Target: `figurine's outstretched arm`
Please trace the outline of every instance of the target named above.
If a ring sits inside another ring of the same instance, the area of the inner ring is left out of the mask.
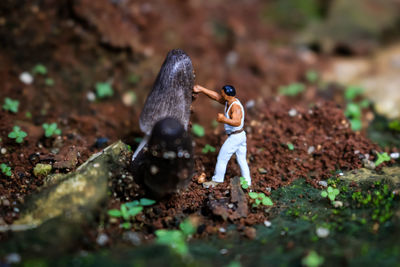
[[[225,104],[225,101],[222,96],[218,93],[212,90],[206,88],[199,85],[195,85],[193,89],[194,93],[203,93],[213,100],[214,100],[222,104]]]

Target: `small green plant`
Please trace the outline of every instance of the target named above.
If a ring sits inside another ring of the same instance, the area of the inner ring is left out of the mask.
[[[244,177],[240,177],[240,184],[243,189],[248,189],[249,187],[249,186],[245,178]]]
[[[155,232],[157,238],[156,241],[159,244],[167,245],[174,251],[180,255],[184,256],[188,254],[188,247],[186,243],[186,239],[190,236],[196,232],[196,228],[189,219],[182,221],[179,226],[179,230],[168,230],[162,229]]]
[[[101,99],[108,97],[109,97],[113,96],[114,92],[112,88],[110,83],[108,82],[97,82],[95,86],[97,97]]]
[[[32,113],[28,111],[25,113],[25,117],[29,119],[33,118],[32,117]]]
[[[294,151],[294,145],[292,143],[288,142],[287,145],[288,149],[292,151],[293,149]]]
[[[358,96],[362,95],[364,91],[363,88],[356,86],[348,86],[345,91],[344,96],[346,100],[351,101],[355,99]]]
[[[131,225],[130,220],[134,218],[135,216],[141,212],[142,212],[144,206],[150,206],[156,203],[156,201],[150,199],[144,198],[139,199],[141,200],[136,200],[127,203],[121,204],[120,209],[112,209],[108,211],[108,215],[112,217],[116,217],[118,218],[122,217],[125,221],[120,225],[125,229],[130,229]]]
[[[384,162],[392,160],[391,159],[391,157],[385,152],[383,153],[377,153],[377,160],[375,162],[375,166],[378,166]]]
[[[35,74],[46,75],[47,73],[47,68],[42,64],[39,64],[35,65],[32,71]]]
[[[257,207],[261,204],[267,206],[273,206],[273,204],[272,200],[263,193],[250,192],[249,195],[250,198],[254,200],[253,207]]]
[[[60,135],[61,133],[61,131],[58,127],[57,129],[57,123],[52,123],[50,124],[44,123],[42,126],[45,132],[45,137],[49,138],[50,137],[54,135]]]
[[[7,176],[11,176],[12,175],[11,171],[11,167],[10,167],[4,163],[2,163],[1,165],[0,163],[0,168],[3,174]]]
[[[389,129],[396,131],[399,131],[400,133],[400,120],[394,120],[390,122],[389,123],[388,125]]]
[[[129,83],[134,85],[138,83],[139,83],[140,79],[140,76],[136,74],[131,74],[130,76],[129,74],[128,81]]]
[[[209,153],[210,152],[214,153],[216,150],[216,148],[208,144],[206,144],[202,150],[202,153],[205,154]]]
[[[313,70],[308,70],[305,75],[306,80],[310,83],[314,83],[318,81],[319,77],[319,75],[317,71]]]
[[[314,251],[310,251],[307,256],[302,259],[302,265],[308,267],[317,267],[323,264],[324,263],[324,259],[323,257],[318,255],[317,252]]]
[[[192,125],[192,132],[195,136],[199,137],[203,137],[205,135],[205,131],[203,127],[200,125],[195,123],[195,124]]]
[[[279,93],[282,95],[292,96],[296,96],[301,93],[305,90],[305,85],[301,83],[292,83],[292,84],[285,86],[283,86],[279,87]]]
[[[18,143],[22,143],[24,139],[27,135],[27,133],[21,130],[22,129],[18,126],[14,126],[13,129],[13,131],[8,134],[8,137],[15,140]]]
[[[18,100],[14,100],[10,98],[6,97],[4,100],[3,109],[7,111],[14,112],[12,113],[17,113],[18,111],[19,106],[19,102]]]
[[[53,79],[51,78],[46,78],[45,81],[45,85],[51,87],[52,85],[53,87],[55,83]]]
[[[328,197],[332,202],[335,201],[336,196],[339,195],[340,191],[337,189],[330,186],[329,186],[325,192],[325,190],[321,192],[321,196],[325,198]]]

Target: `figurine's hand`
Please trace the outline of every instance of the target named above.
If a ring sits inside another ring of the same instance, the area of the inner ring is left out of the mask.
[[[220,113],[218,113],[217,116],[217,122],[221,122],[220,123],[224,122],[225,117],[224,114]]]
[[[193,92],[196,93],[201,93],[202,91],[202,87],[199,85],[195,85],[193,88]]]

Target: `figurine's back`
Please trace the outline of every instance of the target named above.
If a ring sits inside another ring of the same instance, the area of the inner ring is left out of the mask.
[[[192,91],[194,84],[194,74],[191,60],[186,53],[179,49],[174,49],[169,52],[162,66],[151,91],[147,98],[141,114],[139,123],[141,129],[146,135],[150,135],[152,129],[155,123],[163,118],[170,117],[177,119],[184,127],[186,131],[189,123],[190,112],[190,108],[192,100]]]

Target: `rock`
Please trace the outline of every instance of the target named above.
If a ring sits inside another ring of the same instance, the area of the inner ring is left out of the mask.
[[[101,152],[94,155],[83,164],[74,172],[60,176],[56,183],[46,187],[26,201],[26,205],[22,210],[20,217],[9,227],[0,227],[0,231],[15,230],[24,230],[38,227],[51,219],[62,218],[65,227],[70,224],[81,222],[93,217],[91,212],[107,197],[107,184],[110,177],[111,169],[113,172],[127,167],[129,151],[125,144],[120,141],[109,146]],[[68,232],[67,228],[63,233]]]
[[[21,256],[17,253],[11,253],[7,255],[6,254],[5,261],[6,263],[11,264],[17,264],[21,262]]]
[[[126,92],[125,92],[122,97],[122,103],[123,101],[124,105],[129,106],[133,106],[133,105],[136,101],[137,97],[135,93],[136,92],[130,91]]]
[[[235,211],[228,217],[232,220],[240,218],[247,217],[248,213],[248,206],[247,199],[244,192],[243,191],[240,184],[240,179],[237,175],[235,177],[231,179],[231,201],[232,203],[236,203],[237,207],[236,211]]]
[[[397,153],[391,153],[390,156],[392,159],[398,159],[400,155],[400,153],[396,152]]]
[[[56,169],[67,169],[71,170],[75,168],[78,163],[79,154],[82,149],[83,151],[82,147],[78,147],[72,146],[70,147],[66,147],[61,150],[59,154],[58,154],[54,157],[55,162],[52,166]]]
[[[123,239],[124,240],[130,243],[135,246],[137,246],[141,245],[142,241],[139,233],[134,232],[130,231],[126,232],[124,232],[122,237]]]
[[[372,161],[371,161],[366,158],[365,158],[361,161],[363,162],[363,166],[368,169],[373,170],[376,168],[375,163]]]
[[[32,84],[34,79],[32,75],[28,72],[24,72],[22,73],[21,73],[19,77],[20,81],[24,83],[25,84],[29,85]]]
[[[289,116],[293,117],[297,115],[297,110],[293,108],[291,109],[290,109],[288,113],[289,115]]]
[[[308,154],[312,154],[315,150],[315,147],[314,146],[310,146],[307,151]]]
[[[328,237],[330,232],[329,229],[321,227],[320,227],[316,229],[316,233],[318,237],[323,238],[324,238]]]
[[[87,99],[91,102],[94,102],[96,99],[96,95],[93,91],[89,91],[86,95]]]
[[[251,227],[246,227],[244,231],[245,236],[250,239],[252,240],[256,238],[256,233],[257,233],[255,228]]]
[[[264,168],[258,168],[258,172],[261,174],[267,174],[267,170]]]
[[[109,237],[104,233],[102,233],[98,235],[96,239],[96,241],[99,246],[103,246],[107,244],[109,240]]]
[[[1,148],[1,150],[0,151],[2,155],[3,153],[3,155],[7,153],[7,149],[5,148]]]
[[[329,184],[325,181],[322,180],[318,182],[318,184],[324,187],[327,187],[328,185]]]
[[[343,202],[341,201],[334,201],[333,204],[334,207],[337,208],[343,207]]]
[[[49,164],[44,164],[38,163],[34,168],[33,172],[36,177],[44,177],[48,175],[51,171],[52,170],[52,166]]]

